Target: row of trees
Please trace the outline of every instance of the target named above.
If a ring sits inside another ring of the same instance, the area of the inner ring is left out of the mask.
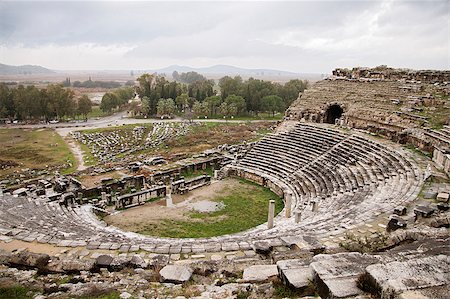
[[[100,109],[105,112],[110,112],[115,109],[118,108],[122,107],[126,105],[130,99],[134,98],[134,89],[131,87],[126,87],[115,90],[114,92],[109,92],[105,93],[101,100]]]
[[[283,85],[278,83],[251,78],[245,81],[239,76],[233,78],[228,76],[221,78],[218,85],[219,91],[214,90],[215,84],[213,80],[208,80],[201,75],[195,76],[195,72],[184,73],[180,74],[174,72],[176,78],[198,78],[199,80],[186,85],[175,81],[169,82],[164,77],[153,74],[144,74],[137,79],[139,84],[136,88],[136,92],[142,100],[142,105],[140,109],[136,106],[132,108],[136,111],[147,116],[191,112],[198,116],[233,115],[257,115],[262,112],[269,112],[273,114],[284,111],[308,85],[308,81],[292,80]]]
[[[17,88],[10,88],[4,84],[0,84],[0,118],[16,119],[20,120],[37,119],[42,119],[46,121],[68,117],[82,116],[86,117],[92,108],[92,102],[86,95],[76,98],[73,91],[65,88],[61,85],[50,84],[45,88],[38,88],[32,85],[26,87],[22,85],[17,86]]]
[[[123,85],[119,82],[113,81],[93,81],[90,76],[89,79],[85,81],[77,81],[71,82],[71,78],[67,77],[61,84],[65,87],[89,88],[103,88],[108,89],[119,88]],[[134,86],[134,80],[130,80],[125,83],[125,86]]]

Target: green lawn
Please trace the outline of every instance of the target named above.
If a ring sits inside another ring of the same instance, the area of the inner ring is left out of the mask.
[[[268,207],[268,203],[270,199],[274,199],[276,203],[275,213],[278,214],[283,208],[283,202],[281,198],[268,189],[251,182],[239,179],[239,188],[233,188],[233,190],[225,190],[224,195],[215,197],[212,201],[223,202],[226,206],[221,210],[208,213],[190,212],[186,215],[192,219],[191,221],[182,221],[167,219],[155,224],[150,224],[141,229],[138,233],[155,236],[177,238],[196,238],[217,236],[241,232],[261,224],[267,221]]]
[[[222,119],[231,120],[229,119],[236,120],[266,120],[270,121],[277,120],[282,120],[284,116],[284,113],[275,113],[277,114],[273,115],[270,113],[261,113],[257,115],[258,116],[254,115],[234,116],[233,118],[228,117],[226,118],[220,115],[209,116],[208,118],[211,119]],[[200,117],[199,119],[205,119],[204,118],[204,117]],[[198,118],[196,118],[194,119],[198,119]]]
[[[103,117],[109,116],[113,114],[113,112],[103,112],[100,108],[100,106],[92,106],[92,111],[87,115],[88,119],[92,118]]]
[[[75,158],[62,137],[53,130],[49,129],[39,129],[35,130],[29,129],[0,129],[0,161],[0,177],[7,175],[25,168],[36,169],[44,169],[48,167],[58,167],[62,173],[66,174],[74,171],[77,167]],[[60,165],[66,165],[66,167],[59,168]]]

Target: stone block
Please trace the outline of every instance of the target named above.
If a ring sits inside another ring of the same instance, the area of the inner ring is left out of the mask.
[[[292,259],[290,260],[282,260],[277,262],[278,271],[281,278],[284,282],[288,286],[300,289],[307,287],[312,279],[313,275],[311,270],[309,266],[304,260]]]
[[[374,284],[372,287],[379,290],[385,297],[394,297],[405,291],[412,290],[417,290],[441,286],[450,285],[450,257],[446,255],[431,256],[411,259],[406,261],[396,261],[384,264],[374,264],[367,267],[366,271],[370,278],[368,281]]]
[[[372,256],[360,254],[360,253],[353,252],[351,253],[340,253],[329,255],[320,254],[314,257],[310,266],[313,271],[313,278],[318,288],[318,292],[321,297],[325,297],[342,298],[359,295],[363,293],[357,286],[357,280],[359,276],[365,272],[365,269],[368,265],[377,263],[378,259]]]
[[[277,276],[278,274],[278,270],[277,265],[256,265],[245,268],[243,274],[243,280],[249,282],[262,282],[267,281],[272,278]]]
[[[188,281],[191,277],[193,273],[193,269],[187,266],[181,265],[168,265],[163,268],[159,272],[161,276],[162,281],[168,283],[183,283]]]
[[[448,202],[449,200],[450,194],[448,193],[441,192],[440,194],[439,192],[436,198],[437,201],[442,202]]]

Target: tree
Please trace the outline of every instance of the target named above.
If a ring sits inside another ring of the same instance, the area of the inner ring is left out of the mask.
[[[218,109],[220,105],[222,102],[222,98],[219,96],[211,96],[206,98],[205,98],[204,102],[207,106],[208,104],[208,110],[210,114],[211,115],[215,115],[218,113]]]
[[[246,103],[244,98],[240,96],[234,95],[229,95],[225,100],[225,102],[229,105],[234,105],[236,108],[236,114],[240,114],[244,112],[246,108]]]
[[[118,99],[118,106],[121,106],[127,104],[129,100],[133,98],[134,96],[134,89],[131,87],[125,87],[123,88],[118,89],[113,93],[115,93]]]
[[[55,116],[59,119],[68,116],[73,116],[76,111],[76,103],[74,99],[74,92],[69,89],[65,89],[60,85],[49,84],[46,89],[46,94],[48,102],[49,108],[49,112],[53,114],[53,118]],[[48,116],[52,117],[51,115]]]
[[[119,105],[119,100],[116,94],[112,93],[105,93],[101,100],[100,109],[104,112],[110,112]]]
[[[157,114],[160,116],[167,115],[172,116],[175,111],[176,107],[174,102],[173,99],[170,98],[166,99],[160,98],[157,105]]]
[[[261,103],[261,109],[264,111],[273,113],[272,114],[273,117],[275,113],[276,112],[281,112],[285,110],[284,102],[282,98],[276,95],[270,95],[262,98]]]
[[[92,102],[87,95],[83,95],[80,99],[79,97],[77,108],[77,114],[84,116],[85,119],[87,119],[87,115],[92,111]]]
[[[187,93],[183,93],[176,97],[176,100],[175,100],[178,107],[179,111],[182,111],[186,109],[186,108],[189,104],[189,97]]]
[[[198,102],[200,101],[195,101],[192,108],[194,115],[198,117],[210,115],[208,104],[204,102],[205,103]]]
[[[14,118],[16,109],[14,103],[13,98],[13,94],[12,90],[10,90],[6,84],[0,84],[0,117],[13,119]]]
[[[302,81],[302,80],[295,79],[289,81],[283,86],[281,87],[279,93],[278,91],[278,95],[284,99],[285,105],[286,107],[290,106],[292,102],[298,98],[300,92],[303,92],[308,86],[308,81],[306,80]]]
[[[221,95],[224,99],[233,94],[236,95],[241,95],[242,89],[242,78],[239,76],[235,76],[234,78],[228,77],[230,76],[225,76],[219,80],[219,86],[221,91]]]
[[[226,102],[224,102],[220,105],[219,110],[220,114],[221,114],[226,117],[232,116],[237,114],[238,109],[237,108],[233,103],[230,104]]]

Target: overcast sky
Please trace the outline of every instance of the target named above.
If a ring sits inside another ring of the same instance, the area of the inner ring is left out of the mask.
[[[16,65],[36,64],[55,69],[155,69],[174,64],[202,67],[218,64],[226,64],[248,68],[268,68],[299,72],[329,73],[334,67],[371,66],[386,64],[390,66],[420,69],[450,69],[450,0],[437,1],[327,1],[271,2],[38,2],[0,2],[0,63]]]

